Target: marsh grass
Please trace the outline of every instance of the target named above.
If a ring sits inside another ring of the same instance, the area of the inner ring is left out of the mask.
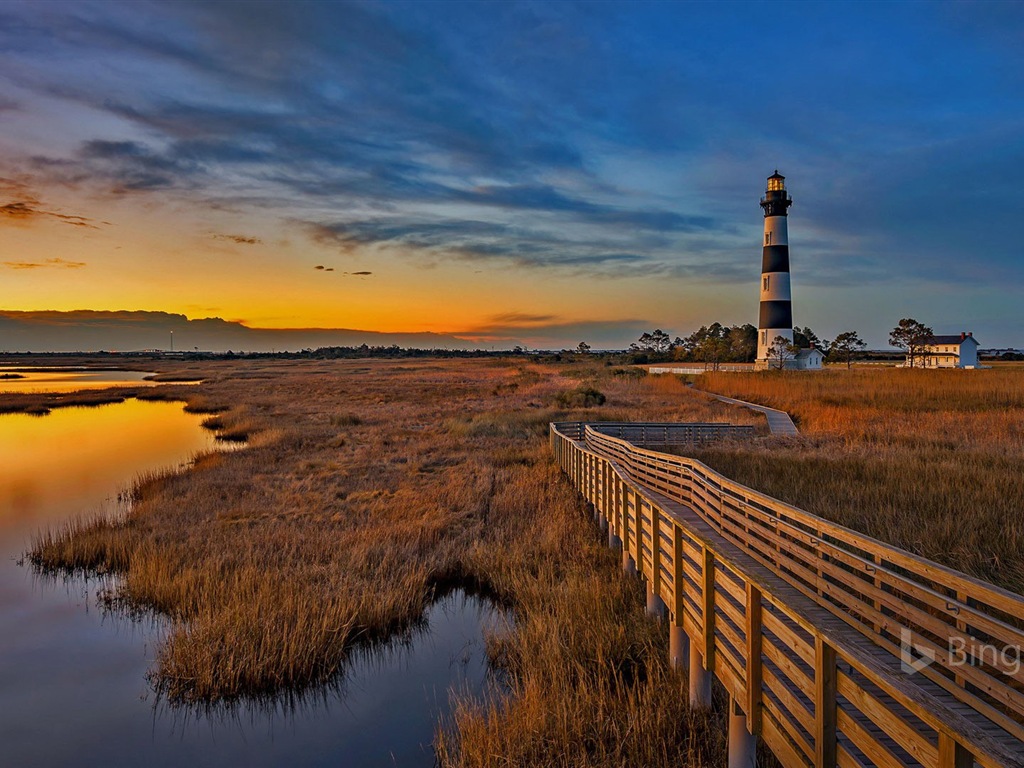
[[[506,750],[505,765],[722,764],[722,719],[687,712],[679,677],[666,668],[665,630],[645,619],[639,585],[625,578],[592,525],[578,494],[554,465],[547,447],[547,422],[559,419],[754,421],[756,416],[688,392],[680,383],[659,384],[594,366],[581,377],[563,375],[565,367],[490,360],[237,363],[189,392],[187,410],[209,414],[206,425],[249,434],[246,450],[199,458],[188,472],[147,478],[131,491],[131,511],[123,517],[73,523],[45,534],[34,544],[30,559],[42,571],[116,574],[110,605],[162,613],[169,621],[151,675],[161,700],[173,706],[296,696],[336,681],[353,649],[382,642],[416,623],[439,591],[463,584],[483,591],[514,613],[514,630],[491,644],[494,660],[508,672],[513,694],[501,705],[460,697],[453,720],[439,738],[441,763],[448,765],[494,765],[494,749]],[[551,408],[559,393],[580,387],[598,388],[608,399],[601,408]]]
[[[712,447],[690,453],[735,480],[872,536],[1020,592],[1024,592],[1024,369],[1004,368],[976,371],[895,369],[756,374],[724,373],[703,375],[696,386],[785,410],[797,421],[804,440],[769,438],[740,445]]]

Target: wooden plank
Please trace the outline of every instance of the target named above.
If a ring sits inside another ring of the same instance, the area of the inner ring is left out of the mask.
[[[778,758],[782,764],[788,768],[792,766],[813,766],[813,749],[799,733],[786,730],[786,726],[780,721],[772,703],[766,701],[762,726],[762,737]]]
[[[813,668],[815,662],[813,644],[813,637],[805,639],[778,617],[774,615],[769,611],[764,611],[762,621],[763,628],[775,635],[784,646],[799,657],[807,666]]]
[[[935,765],[938,758],[938,749],[926,737],[918,732],[915,727],[907,724],[899,713],[895,712],[874,696],[865,690],[847,675],[840,673],[838,677],[838,693],[845,698],[865,716],[873,722],[905,750],[909,754],[924,765]]]
[[[741,636],[739,631],[728,622],[724,620],[719,611],[715,625],[716,631],[719,635],[717,648],[722,649],[721,641],[724,639],[732,649],[731,652],[735,658],[738,666],[742,670],[745,666],[745,657],[743,656],[746,646],[745,638]],[[743,696],[739,697],[742,701]]]
[[[720,619],[724,616],[725,620],[729,621],[733,628],[737,630],[741,629],[745,623],[745,613],[741,602],[739,608],[735,602],[720,589],[717,598],[716,606],[719,611]],[[721,582],[719,580],[716,585],[721,586]]]
[[[673,587],[672,600],[668,604],[671,608],[676,626],[683,626],[683,620],[686,604],[684,597],[686,590],[684,576],[683,534],[681,529],[673,526]]]
[[[748,583],[747,590],[745,639],[746,637],[746,710],[748,721],[748,728],[752,734],[759,735],[761,728],[762,676],[761,627],[761,594],[757,587]]]
[[[814,689],[814,678],[806,672],[782,649],[776,647],[767,637],[762,637],[762,654],[771,661],[787,679],[792,686],[804,694],[810,699],[813,695]]]
[[[713,672],[715,668],[714,661],[715,641],[714,643],[715,623],[715,570],[714,551],[706,546],[702,551],[702,579],[701,583],[703,646],[704,665],[706,670]]]
[[[914,625],[901,624],[889,617],[876,612],[871,604],[819,577],[817,573],[791,560],[785,565],[789,570],[800,575],[812,588],[793,583],[800,590],[876,642],[882,645],[883,639],[872,631],[873,625],[878,624],[895,636],[905,627],[915,631]],[[1024,693],[1001,682],[999,678],[981,668],[968,665],[954,666],[948,648],[933,642],[924,634],[915,634],[915,644],[927,647],[935,654],[936,662],[944,668],[958,670],[962,676],[1001,704],[1024,716]],[[917,622],[917,627],[941,637],[951,637],[951,627],[929,614],[908,603],[902,603],[887,593],[881,593],[892,610]],[[742,535],[727,521],[723,527],[728,536],[739,539]],[[865,621],[849,614],[848,608],[853,608]],[[822,571],[829,571],[834,567],[824,563],[819,566]],[[1024,683],[1024,671],[1018,670],[1017,676]],[[768,560],[765,554],[758,553],[759,559]],[[829,604],[822,597],[830,597],[834,605]],[[974,648],[973,640],[969,645]]]
[[[817,550],[830,556],[863,574],[859,579],[844,569],[832,570],[831,573],[866,595],[883,600],[889,596],[888,607],[894,610],[891,602],[899,600],[900,594],[917,599],[947,618],[945,622],[963,632],[968,624],[1002,641],[1004,645],[1024,646],[1024,631],[984,612],[971,604],[971,599],[963,592],[956,593],[960,597],[951,597],[925,585],[918,584],[883,566],[879,554],[870,559],[846,551],[824,540],[818,540]],[[790,527],[787,533],[811,546],[811,536]],[[882,585],[886,585],[899,594],[893,595],[885,591]],[[775,541],[775,534],[769,531],[765,535]],[[795,548],[791,545],[785,549],[790,552]],[[1000,672],[1013,672],[1008,669]]]
[[[819,766],[834,766],[836,762],[837,734],[836,730],[837,696],[837,674],[835,649],[820,637],[815,637],[816,658],[814,702],[815,706],[815,764]]]
[[[742,662],[738,661],[726,647],[719,644],[716,655],[716,664],[714,673],[731,697],[739,701],[743,699],[745,691],[745,684],[743,679]]]
[[[967,749],[948,734],[940,732],[938,741],[937,768],[971,768],[974,764],[974,758]]]
[[[839,710],[837,714],[837,726],[848,739],[870,760],[872,765],[878,768],[905,768],[904,764],[878,739],[843,710]],[[815,765],[823,765],[821,762]]]
[[[797,723],[809,734],[814,733],[814,718],[812,712],[790,684],[776,674],[774,665],[764,664],[762,668],[762,681],[765,687],[779,701],[779,706],[793,721]]]
[[[841,743],[838,748],[837,755],[837,768],[873,768],[868,764],[864,763],[856,757]]]

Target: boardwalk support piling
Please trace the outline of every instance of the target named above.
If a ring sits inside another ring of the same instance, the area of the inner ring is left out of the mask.
[[[756,737],[748,730],[747,717],[735,699],[731,699],[728,728],[728,768],[755,768],[756,762]]]
[[[689,694],[690,706],[698,708],[707,708],[711,706],[711,673],[705,668],[703,657],[696,643],[690,643],[689,654]]]
[[[666,610],[665,605],[661,598],[655,593],[653,585],[651,581],[647,581],[647,587],[646,610],[647,614],[660,620],[664,617]]]
[[[627,549],[623,549],[623,558],[622,565],[624,573],[631,575],[636,575],[637,572],[635,562]]]
[[[689,639],[682,627],[674,623],[670,626],[669,647],[669,656],[671,667],[678,670],[683,668],[688,662],[690,644]]]

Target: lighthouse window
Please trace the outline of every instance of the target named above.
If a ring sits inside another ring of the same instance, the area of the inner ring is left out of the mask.
[[[763,290],[768,292],[769,288],[770,280],[770,276],[765,276],[763,279]]]
[[[761,341],[762,345],[763,345],[767,344],[767,331],[763,330],[761,334]]]
[[[771,232],[766,232],[765,235],[765,245],[770,245],[771,243]]]

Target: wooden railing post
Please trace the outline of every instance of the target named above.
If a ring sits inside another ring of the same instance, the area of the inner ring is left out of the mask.
[[[643,530],[642,499],[638,491],[634,491],[633,495],[635,520],[634,521],[634,531],[635,537],[633,557],[637,572],[642,576],[643,574],[643,566],[642,535]]]
[[[661,586],[662,582],[661,573],[660,524],[660,509],[652,503],[650,509],[651,555],[651,575],[647,587],[647,611],[649,615],[654,616],[660,619],[664,617],[666,610],[666,605],[661,596]]]
[[[815,765],[821,768],[833,768],[837,760],[837,670],[835,649],[825,642],[822,637],[816,635],[815,640],[815,752]]]
[[[974,764],[974,758],[968,750],[947,733],[940,731],[938,745],[938,768],[972,768]]]
[[[746,700],[747,726],[751,734],[759,735],[761,726],[762,676],[762,613],[763,607],[760,590],[749,581],[746,585],[746,678],[747,696]]]
[[[622,555],[623,559],[622,566],[625,572],[632,575],[637,572],[636,562],[634,558],[635,548],[631,549],[629,545],[629,537],[631,529],[635,537],[637,535],[636,522],[639,516],[636,507],[639,502],[639,495],[627,485],[624,489],[623,518],[623,546]],[[634,510],[633,523],[630,523],[630,504],[632,500]]]
[[[702,593],[701,597],[703,614],[703,649],[704,665],[708,672],[712,672],[714,668],[715,636],[715,566],[714,551],[705,545],[702,549]]]

